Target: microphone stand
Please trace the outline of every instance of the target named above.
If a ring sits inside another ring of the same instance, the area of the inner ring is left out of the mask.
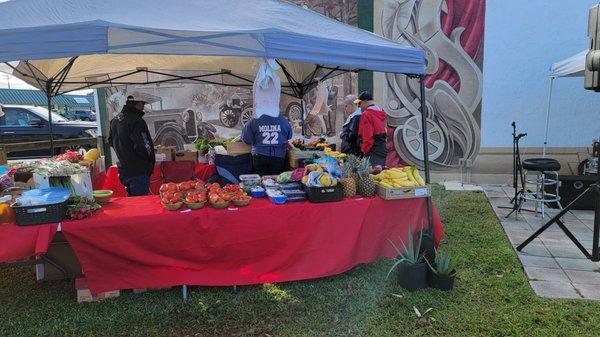
[[[514,195],[510,202],[513,206],[499,206],[499,208],[512,209],[510,213],[505,216],[507,219],[512,213],[518,214],[518,212],[522,210],[523,199],[521,196],[525,191],[526,187],[524,177],[524,173],[522,168],[522,164],[520,155],[519,140],[528,135],[525,133],[521,133],[517,134],[516,127],[516,123],[513,121],[511,125],[513,129],[513,179]],[[519,178],[521,183],[521,188],[519,191]]]

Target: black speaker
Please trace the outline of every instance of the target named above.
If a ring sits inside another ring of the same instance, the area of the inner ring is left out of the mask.
[[[580,176],[570,175],[559,176],[560,185],[559,190],[560,201],[563,208],[571,203],[574,199],[582,193],[592,184],[596,182],[596,175],[582,175]],[[580,210],[594,210],[594,199],[593,194],[590,197],[582,199],[574,205],[573,209]],[[546,192],[554,194],[556,189],[554,185],[546,187]],[[548,206],[552,208],[558,208],[557,203],[548,203]]]

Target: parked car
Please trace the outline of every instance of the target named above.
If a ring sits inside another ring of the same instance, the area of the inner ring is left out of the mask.
[[[46,108],[29,106],[11,105],[3,105],[4,116],[0,116],[0,144],[4,144],[48,140],[49,136],[48,110]],[[54,139],[97,137],[97,123],[78,121],[70,121],[56,113],[52,112],[52,117]],[[42,155],[47,154],[43,151],[11,152],[9,157],[16,157]],[[57,154],[66,149],[56,149]]]
[[[66,112],[66,117],[70,120],[92,121],[96,121],[96,114],[94,111],[88,110],[70,110]]]

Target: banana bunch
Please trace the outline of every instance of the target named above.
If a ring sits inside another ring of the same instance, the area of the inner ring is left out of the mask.
[[[347,155],[338,151],[332,151],[331,148],[327,147],[325,147],[324,150],[324,155],[329,156],[335,158],[342,158],[346,156]]]
[[[380,173],[371,177],[382,186],[389,188],[412,187],[425,186],[425,182],[416,168],[417,167],[407,166],[402,168],[393,168],[384,170]]]

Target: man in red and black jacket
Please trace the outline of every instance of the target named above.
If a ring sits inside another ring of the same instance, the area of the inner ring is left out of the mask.
[[[381,108],[374,104],[373,100],[373,96],[369,91],[364,91],[359,96],[354,103],[359,105],[362,111],[359,124],[358,133],[361,140],[360,150],[365,157],[369,157],[370,162],[372,166],[379,165],[384,166],[387,155],[386,142],[387,138],[386,125],[386,114]]]

